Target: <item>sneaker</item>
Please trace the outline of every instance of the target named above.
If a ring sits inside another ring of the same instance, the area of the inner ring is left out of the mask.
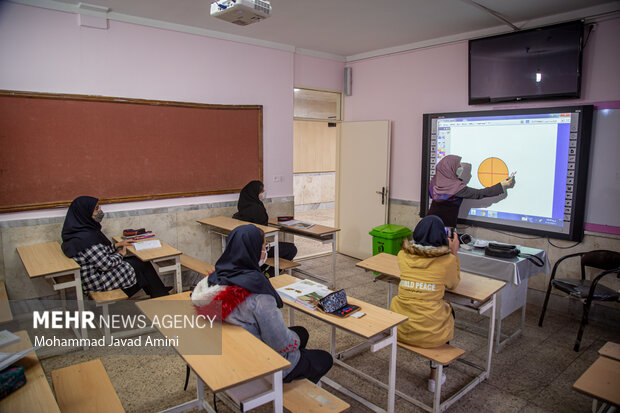
[[[434,379],[429,379],[428,382],[428,391],[434,393],[435,393],[436,384]],[[442,373],[441,382],[442,387],[446,381],[446,377],[445,373]]]

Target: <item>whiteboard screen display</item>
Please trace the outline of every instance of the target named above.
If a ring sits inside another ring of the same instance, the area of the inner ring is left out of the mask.
[[[430,203],[429,180],[435,175],[435,166],[446,155],[452,154],[461,156],[464,169],[461,179],[469,187],[479,189],[493,186],[515,174],[516,185],[502,195],[478,200],[464,199],[459,210],[459,222],[490,227],[496,227],[519,232],[542,234],[567,239],[579,238],[583,230],[583,202],[587,177],[589,143],[591,130],[592,106],[587,106],[572,107],[457,113],[433,114],[425,115],[424,160],[422,205],[425,212]]]

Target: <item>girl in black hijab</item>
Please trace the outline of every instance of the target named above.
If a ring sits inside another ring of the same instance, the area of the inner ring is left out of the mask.
[[[208,314],[212,303],[221,302],[222,319],[226,322],[241,326],[268,345],[291,363],[290,367],[283,372],[283,382],[306,378],[316,383],[331,367],[333,363],[332,356],[326,351],[305,349],[310,335],[305,328],[298,326],[287,328],[280,310],[283,304],[281,299],[267,278],[260,271],[258,262],[266,257],[264,233],[254,225],[243,225],[236,228],[230,233],[225,250],[215,266],[215,271],[197,285],[192,294],[192,300],[199,314]]]
[[[125,257],[126,247],[133,242],[125,240],[114,244],[101,232],[101,222],[105,214],[100,208],[97,197],[82,196],[75,199],[68,209],[62,231],[62,249],[66,256],[74,259],[81,267],[81,277],[83,292],[106,291],[120,288],[130,297],[142,289],[152,297],[167,295],[168,291],[150,263],[145,263],[136,257]]]
[[[233,215],[233,218],[261,225],[268,226],[268,215],[262,200],[264,197],[264,184],[260,181],[256,180],[250,182],[241,190],[238,203],[238,212]],[[297,248],[293,243],[285,242],[279,242],[278,246],[279,250],[279,256],[284,259],[292,261],[297,253]],[[268,257],[274,257],[274,248],[268,251]]]

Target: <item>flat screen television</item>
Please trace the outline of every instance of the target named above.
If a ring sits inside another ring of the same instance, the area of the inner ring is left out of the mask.
[[[580,98],[581,88],[582,49],[584,26],[582,20],[573,22],[527,30],[469,41],[469,104],[478,104],[539,99]]]
[[[478,200],[465,199],[459,208],[458,223],[576,241],[582,240],[593,110],[592,105],[547,108],[423,114],[423,148],[420,216],[425,216],[430,204],[429,183],[435,172],[436,165],[445,155],[453,154],[461,156],[464,169],[461,179],[467,186],[480,189],[494,185],[515,172],[516,185],[502,195]]]

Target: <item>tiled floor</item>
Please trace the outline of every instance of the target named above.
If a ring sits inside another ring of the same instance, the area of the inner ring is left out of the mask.
[[[522,335],[509,344],[498,354],[494,354],[490,379],[479,385],[450,408],[450,412],[585,412],[591,410],[591,398],[572,390],[572,384],[597,357],[597,350],[608,341],[620,342],[620,332],[592,324],[586,327],[581,352],[575,353],[572,348],[578,327],[578,320],[548,311],[543,329],[537,326],[540,307],[530,306],[527,310],[525,330]],[[186,365],[179,356],[100,356],[127,412],[148,412],[161,410],[189,400],[195,395],[195,380],[192,375],[188,391],[182,390]],[[379,306],[386,304],[387,285],[381,282],[373,282],[372,274],[355,267],[356,260],[345,256],[337,255],[337,288],[346,288],[347,294]],[[428,362],[399,348],[397,359],[397,388],[429,403],[432,395],[427,390]],[[347,386],[379,406],[385,406],[387,399],[385,391],[339,367],[333,367],[327,376]],[[349,363],[387,383],[389,350],[384,349],[374,353],[366,352],[349,359]],[[465,359],[481,363],[485,355],[486,337],[472,332],[468,329],[457,328],[452,344],[466,350]],[[310,317],[297,313],[296,324],[305,326],[311,332],[309,348],[328,349],[330,328]],[[448,370],[444,394],[450,397],[467,378],[473,377],[475,370],[456,362]],[[48,378],[54,369],[84,361],[94,356],[74,354],[46,359],[42,363]],[[302,261],[303,267],[314,272],[328,274],[331,270],[331,257],[322,257]],[[488,324],[487,318],[457,309],[456,319],[483,326]],[[338,331],[337,344],[339,350],[360,342],[357,337]],[[396,412],[417,412],[422,410],[397,397]],[[325,385],[328,390],[352,404],[351,412],[364,412],[368,409]],[[505,320],[505,331],[511,331],[519,325],[520,314],[513,314]],[[230,412],[226,406],[218,402],[218,412]],[[255,410],[261,412],[273,411],[269,405]],[[206,399],[212,401],[212,395],[208,394]]]

